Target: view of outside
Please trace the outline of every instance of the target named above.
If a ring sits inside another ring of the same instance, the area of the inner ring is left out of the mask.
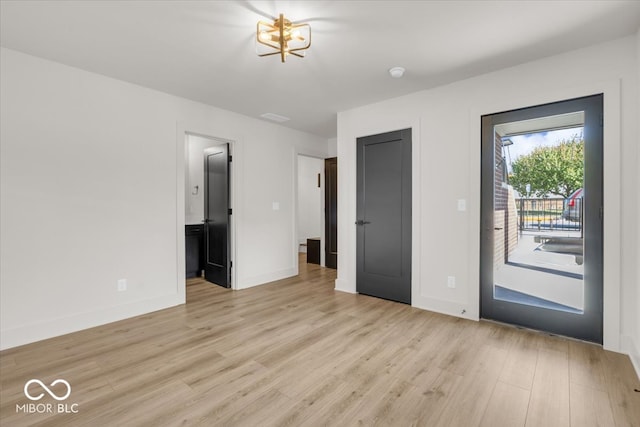
[[[495,172],[494,231],[495,252],[494,261],[494,298],[529,305],[577,313],[582,313],[584,307],[583,264],[582,206],[584,171],[584,156],[583,127],[556,130],[506,137],[496,134]]]

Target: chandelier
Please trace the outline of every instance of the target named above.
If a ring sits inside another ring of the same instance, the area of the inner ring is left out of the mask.
[[[293,55],[301,58],[305,56],[305,50],[309,48],[311,44],[311,30],[309,24],[294,24],[289,20],[285,18],[281,13],[278,18],[271,23],[262,21],[258,21],[257,26],[256,40],[258,49],[258,56],[262,57],[279,54],[282,62],[284,63],[288,55]]]

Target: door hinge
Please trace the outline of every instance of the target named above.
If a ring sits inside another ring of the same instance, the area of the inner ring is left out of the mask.
[[[233,266],[233,262],[231,260],[230,262],[230,268],[234,267]]]
[[[232,210],[230,207],[228,210],[228,215],[232,215]]]
[[[603,115],[600,115],[599,119],[600,125],[600,127],[603,127],[604,125],[604,120]]]
[[[232,158],[233,159],[231,154],[230,156],[229,154],[229,162],[232,162]]]

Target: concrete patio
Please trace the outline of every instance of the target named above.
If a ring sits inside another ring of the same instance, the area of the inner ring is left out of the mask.
[[[545,242],[548,238],[557,237],[580,239],[580,233],[573,231],[544,231],[524,232],[519,235],[518,245],[508,258],[508,262],[494,268],[494,283],[500,287],[581,311],[584,307],[584,284],[583,280],[584,266],[576,262],[576,254],[552,252],[548,249],[564,250],[557,245],[549,245],[554,247],[545,249]],[[524,299],[515,302],[527,303]]]

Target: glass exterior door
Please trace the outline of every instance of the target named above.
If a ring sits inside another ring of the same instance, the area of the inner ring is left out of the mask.
[[[588,97],[484,116],[482,120],[482,196],[481,317],[602,343],[602,95]]]

